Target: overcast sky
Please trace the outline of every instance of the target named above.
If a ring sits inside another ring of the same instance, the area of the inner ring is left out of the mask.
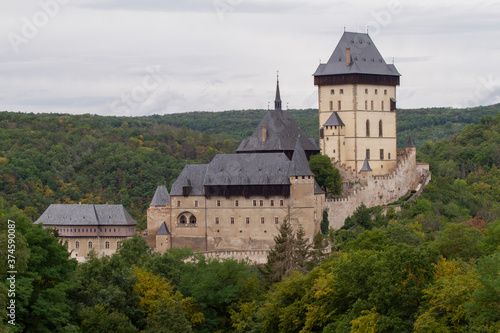
[[[448,106],[461,107],[500,103],[500,1],[430,0],[409,1],[403,0],[308,0],[41,0],[3,1],[0,5],[0,110],[34,112],[83,113],[130,116],[198,111],[216,111],[267,108],[274,98],[276,73],[279,69],[282,101],[290,108],[317,108],[317,92],[312,76],[320,61],[327,62],[344,30],[365,32],[368,26],[373,41],[387,62],[394,62],[402,76],[397,95],[398,107],[405,108]]]

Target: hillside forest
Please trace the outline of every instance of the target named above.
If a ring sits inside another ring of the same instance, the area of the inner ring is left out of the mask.
[[[411,132],[417,144],[418,160],[430,163],[432,180],[416,200],[404,202],[400,213],[389,207],[384,215],[381,207],[367,208],[363,205],[349,218],[345,227],[336,231],[324,227],[311,244],[303,238],[301,229],[293,230],[288,223],[282,223],[267,265],[258,267],[244,261],[208,259],[187,249],[172,249],[163,254],[156,253],[138,236],[126,241],[113,257],[91,258],[81,265],[69,258],[66,248],[59,243],[55,234],[31,223],[52,202],[123,203],[139,222],[158,183],[170,185],[186,163],[205,163],[216,153],[233,152],[240,139],[229,129],[219,131],[224,114],[191,114],[193,121],[206,129],[188,127],[189,114],[130,118],[93,116],[43,115],[0,112],[0,193],[0,224],[3,232],[11,219],[16,222],[16,306],[16,327],[6,323],[7,278],[6,255],[7,233],[1,233],[0,294],[1,332],[499,332],[500,326],[500,105],[467,110],[435,109],[398,111],[399,137]],[[305,129],[314,116],[312,110],[301,110],[294,113],[299,125]],[[242,129],[254,128],[260,119],[254,114],[262,111],[240,111],[244,117],[256,117]],[[311,115],[302,126],[299,114]],[[322,253],[325,246],[332,246],[331,254]],[[312,137],[318,134],[311,129],[305,132]]]

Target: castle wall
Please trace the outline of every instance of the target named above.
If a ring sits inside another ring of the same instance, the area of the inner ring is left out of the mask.
[[[416,158],[416,150],[414,149],[408,149],[406,153],[398,163],[396,169],[388,175],[384,176],[369,176],[364,179],[362,174],[357,179],[362,185],[354,189],[353,192],[346,196],[337,198],[326,198],[325,207],[328,212],[330,226],[336,230],[342,227],[346,218],[352,215],[357,208],[363,203],[368,207],[380,205],[386,205],[397,200],[411,190],[416,188],[419,182],[425,180],[429,172],[425,170],[425,165],[417,169]]]

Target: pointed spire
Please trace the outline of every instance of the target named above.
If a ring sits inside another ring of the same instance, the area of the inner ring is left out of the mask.
[[[369,164],[368,159],[369,158],[365,157],[364,163],[360,171],[361,172],[365,172],[372,171],[372,170]]]
[[[152,200],[150,204],[150,206],[165,206],[165,205],[170,203],[170,196],[166,187],[164,186],[158,186]]]
[[[416,147],[416,146],[411,135],[410,133],[410,135],[407,142],[406,147],[408,148],[412,148]]]
[[[167,227],[165,222],[163,222],[160,227],[157,233],[155,234],[158,235],[169,235],[171,234]]]
[[[291,162],[291,166],[289,172],[289,176],[315,176],[310,169],[306,155],[301,142],[301,138],[298,136],[296,144]]]
[[[280,97],[279,82],[279,72],[277,72],[277,80],[276,93],[275,102],[274,100],[275,106],[275,110],[282,110],[282,102]]]

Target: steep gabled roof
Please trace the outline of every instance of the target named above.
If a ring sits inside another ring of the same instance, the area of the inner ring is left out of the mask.
[[[46,225],[87,225],[100,226],[111,225],[115,226],[122,225],[136,225],[137,223],[122,205],[112,205],[72,204],[51,204],[35,223],[36,224],[42,223]]]
[[[411,148],[416,147],[416,146],[411,135],[410,133],[410,135],[407,142],[406,147]]]
[[[370,168],[369,162],[367,157],[365,157],[364,163],[360,171],[361,172],[365,172],[372,171],[371,166]]]
[[[150,204],[150,206],[164,206],[169,203],[170,203],[170,196],[166,187],[164,186],[158,186],[152,200]]]
[[[163,222],[160,227],[157,233],[155,234],[158,235],[169,235],[171,234],[167,227],[165,222]]]
[[[335,110],[323,126],[345,126],[343,122],[337,112]]]
[[[309,140],[302,130],[299,127],[288,111],[284,110],[268,110],[250,138],[243,140],[237,149],[237,153],[256,152],[269,151],[273,152],[288,151],[293,151],[295,146],[296,141],[299,137],[305,151],[310,151],[319,152],[319,147],[314,141]],[[262,129],[264,125],[266,128],[267,136],[264,142],[262,139]]]
[[[346,74],[371,74],[378,75],[401,76],[393,64],[388,65],[385,61],[368,34],[364,33],[344,32],[334,51],[326,64],[320,64],[313,76],[320,76]],[[347,66],[347,59],[348,55],[346,51],[349,47],[350,51],[350,64]]]
[[[208,164],[200,164],[198,165],[186,165],[172,186],[170,196],[179,196],[183,195],[183,187],[190,187],[189,195],[203,195],[203,184]]]
[[[204,185],[274,185],[289,184],[288,173],[290,162],[283,153],[269,153],[265,154],[217,154],[208,165],[204,182]]]
[[[301,141],[298,137],[291,162],[291,165],[289,171],[289,176],[315,176],[310,169],[306,156],[301,143]]]

